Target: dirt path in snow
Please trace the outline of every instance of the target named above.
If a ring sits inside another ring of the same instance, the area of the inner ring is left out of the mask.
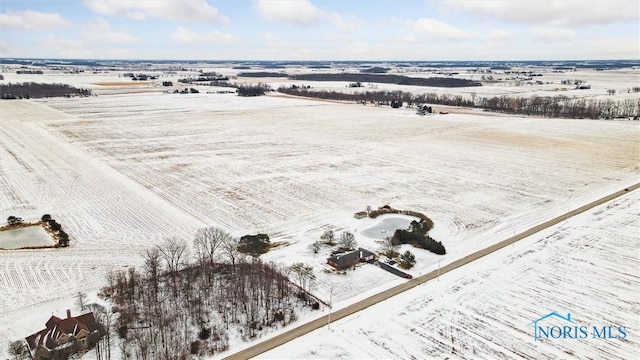
[[[334,321],[341,319],[401,293],[436,278],[441,275],[458,268],[483,257],[518,241],[584,212],[590,209],[603,204],[636,189],[640,188],[640,182],[629,187],[606,196],[530,228],[525,231],[459,259],[443,267],[372,296],[363,300],[336,311],[330,314],[308,322],[274,337],[260,342],[248,348],[226,357],[225,359],[247,359],[252,358],[294,339],[327,325],[329,320]]]

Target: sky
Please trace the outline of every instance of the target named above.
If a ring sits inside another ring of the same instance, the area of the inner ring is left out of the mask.
[[[508,0],[433,1],[399,0],[392,1],[368,0],[98,0],[0,0],[0,57],[100,59],[233,60],[358,60],[384,61],[403,60],[420,61],[563,60],[640,59],[640,2],[633,0],[586,1]]]

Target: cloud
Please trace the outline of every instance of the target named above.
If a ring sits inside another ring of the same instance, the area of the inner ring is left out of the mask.
[[[540,41],[549,43],[552,42],[562,42],[575,40],[577,35],[574,31],[566,29],[549,27],[549,28],[536,27],[528,29],[530,33],[534,39]]]
[[[39,39],[39,43],[42,48],[54,53],[61,58],[95,58],[94,51],[90,50],[85,41],[57,37],[52,34],[48,34],[47,36]]]
[[[308,0],[298,0],[294,1],[286,0],[258,0],[254,2],[254,8],[260,17],[267,20],[287,23],[304,28],[314,26],[318,24],[322,18],[326,16],[324,11],[319,9]]]
[[[0,14],[0,27],[3,28],[15,29],[32,31],[43,30],[47,30],[69,26],[69,21],[63,18],[58,13],[46,13],[29,10],[19,11],[13,11],[9,9],[6,13]]]
[[[357,17],[353,15],[348,14],[343,16],[338,13],[334,12],[329,15],[335,27],[343,33],[351,33],[355,32],[359,30],[363,27],[363,21]]]
[[[236,37],[231,34],[218,31],[211,31],[204,34],[200,34],[193,31],[189,29],[182,27],[178,27],[171,35],[172,39],[178,42],[185,43],[219,43],[223,42],[227,43],[236,41]]]
[[[89,39],[107,41],[105,42],[121,43],[134,42],[138,41],[135,37],[127,33],[114,31],[111,26],[106,20],[102,19],[98,19],[97,21],[86,26],[85,31],[83,31],[83,36]]]
[[[515,35],[511,32],[506,30],[500,29],[494,29],[490,31],[490,32],[486,37],[487,41],[500,42],[506,42],[511,41],[515,39]]]
[[[217,8],[211,6],[204,0],[177,1],[165,0],[143,1],[115,0],[84,0],[84,4],[93,11],[99,14],[110,16],[122,15],[133,20],[142,20],[148,17],[162,18],[175,21],[204,22],[222,24],[226,24],[230,21],[225,17],[219,14]]]
[[[434,19],[426,18],[421,18],[411,23],[411,28],[423,38],[427,38],[428,40],[441,41],[461,41],[468,40],[474,37],[476,35]]]
[[[603,1],[581,0],[558,1],[546,0],[531,1],[475,0],[460,0],[443,3],[448,7],[467,12],[477,17],[502,20],[515,23],[536,24],[544,24],[554,26],[573,26],[600,25],[620,21],[631,21],[640,19],[640,3],[634,0],[615,0]]]

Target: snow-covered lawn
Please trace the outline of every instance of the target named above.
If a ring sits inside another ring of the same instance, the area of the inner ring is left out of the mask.
[[[635,191],[571,219],[422,285],[407,292],[331,324],[331,331],[324,327],[283,345],[258,357],[265,359],[296,359],[311,358],[334,359],[421,359],[425,358],[480,359],[509,359],[513,358],[546,359],[586,358],[599,359],[637,359],[640,355],[640,302],[638,298],[640,283],[640,257],[638,253],[638,240],[640,192]],[[565,316],[568,312],[577,326],[587,326],[589,336],[585,338],[534,339],[532,321],[554,311]],[[614,335],[620,335],[616,330],[618,326],[625,326],[627,336],[623,339],[592,338],[592,326],[602,327],[612,325]]]
[[[190,242],[197,228],[215,225],[239,235],[262,232],[285,244],[263,257],[287,265],[301,261],[313,266],[318,276],[317,295],[327,300],[333,287],[333,301],[346,302],[404,280],[367,264],[342,276],[323,272],[328,247],[315,256],[306,247],[327,229],[354,231],[361,246],[377,251],[375,240],[358,234],[385,218],[355,220],[352,213],[385,204],[426,214],[436,222],[430,236],[443,242],[448,251],[444,258],[408,247],[419,261],[412,274],[419,274],[478,249],[613,190],[618,190],[636,180],[639,160],[637,122],[540,119],[483,114],[455,114],[418,117],[411,110],[338,104],[270,96],[244,99],[233,95],[195,94],[181,95],[156,92],[81,98],[2,102],[0,129],[0,219],[13,215],[32,221],[49,212],[71,237],[70,249],[0,251],[0,355],[8,342],[37,331],[42,324],[24,324],[23,314],[39,312],[44,322],[65,298],[71,304],[77,291],[95,291],[104,285],[107,271],[140,264],[142,251],[173,235]]]

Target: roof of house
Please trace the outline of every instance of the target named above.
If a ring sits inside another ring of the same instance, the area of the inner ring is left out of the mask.
[[[360,249],[344,254],[339,254],[328,258],[327,261],[337,265],[339,267],[346,267],[351,266],[354,262],[358,261],[363,258],[365,258],[376,255],[372,252],[362,248],[358,248]]]
[[[63,320],[53,315],[46,323],[46,328],[27,337],[26,340],[30,349],[34,351],[39,345],[49,350],[53,349],[59,345],[57,342],[63,334],[76,337],[83,330],[89,333],[98,330],[98,325],[92,312],[89,312],[76,317],[68,317]]]

